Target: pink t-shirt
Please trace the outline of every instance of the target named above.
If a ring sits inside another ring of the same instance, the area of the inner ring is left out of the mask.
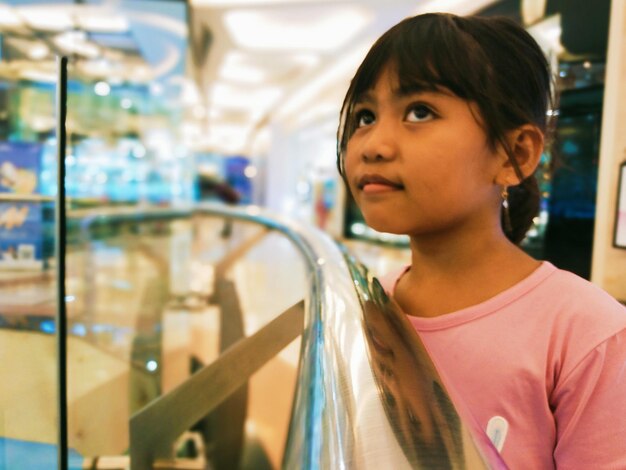
[[[571,273],[559,269],[544,261],[536,271],[516,285],[480,304],[434,318],[407,316],[420,336],[442,378],[453,401],[472,414],[475,420],[489,435],[510,469],[626,469],[626,308],[596,286]],[[387,276],[380,281],[389,294],[404,271]]]

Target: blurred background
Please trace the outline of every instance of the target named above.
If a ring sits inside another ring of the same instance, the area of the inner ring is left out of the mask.
[[[306,296],[312,282],[286,237],[261,235],[247,224],[206,217],[179,218],[180,213],[155,211],[191,210],[202,202],[239,207],[253,216],[262,210],[320,229],[343,242],[378,275],[409,261],[407,238],[373,231],[367,226],[336,172],[336,133],[340,108],[351,77],[372,43],[391,26],[408,16],[431,11],[507,16],[525,27],[539,42],[551,64],[559,97],[557,137],[552,150],[543,154],[540,166],[541,208],[522,246],[528,253],[592,280],[620,300],[626,301],[626,189],[619,190],[619,172],[626,187],[626,45],[626,3],[621,0],[155,0],[0,0],[0,373],[0,470],[33,454],[31,444],[56,446],[57,417],[51,404],[55,395],[57,358],[52,341],[57,328],[53,198],[57,193],[56,108],[57,56],[69,58],[66,175],[68,206],[67,302],[70,344],[69,446],[84,457],[129,453],[128,421],[132,413],[184,382],[192,372],[211,362],[236,339],[253,333],[281,311]],[[300,350],[293,346],[251,382],[245,433],[263,442],[273,469],[280,466]],[[226,341],[221,309],[235,306],[243,319]],[[220,266],[241,243],[243,256]],[[280,416],[280,433],[266,424]],[[214,468],[230,468],[228,458]]]
[[[209,199],[264,206],[282,214],[315,224],[335,236],[402,245],[406,240],[369,230],[341,184],[335,168],[335,138],[340,106],[352,74],[375,38],[404,17],[428,11],[507,16],[526,26],[542,45],[554,68],[561,97],[558,141],[554,147],[564,163],[554,175],[547,173],[552,157],[546,152],[539,173],[542,185],[542,209],[523,246],[536,256],[546,258],[585,277],[590,278],[610,1],[593,2],[554,0],[385,0],[338,1],[274,0],[99,0],[55,1],[17,0],[0,3],[0,160],[23,165],[33,168],[39,194],[55,194],[54,115],[55,55],[70,56],[67,176],[67,193],[76,208],[134,204],[183,205]]]

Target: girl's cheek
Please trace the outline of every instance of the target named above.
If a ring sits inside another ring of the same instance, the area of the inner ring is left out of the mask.
[[[355,154],[354,145],[347,144],[349,145],[346,148],[344,164],[346,170],[346,174],[351,171],[354,165],[355,159]]]

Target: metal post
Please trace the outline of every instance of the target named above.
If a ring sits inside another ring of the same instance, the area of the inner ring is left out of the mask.
[[[57,154],[57,186],[55,220],[55,247],[57,290],[57,311],[56,322],[58,385],[58,470],[68,470],[67,391],[67,334],[65,293],[65,255],[66,233],[65,182],[66,124],[67,102],[67,57],[58,57],[57,63],[56,109],[57,113],[56,126]]]

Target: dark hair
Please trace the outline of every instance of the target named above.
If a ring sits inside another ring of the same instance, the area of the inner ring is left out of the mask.
[[[549,138],[553,127],[552,113],[555,103],[552,92],[552,76],[548,62],[535,40],[520,26],[508,18],[484,17],[461,17],[449,14],[432,13],[405,19],[393,27],[377,40],[368,53],[353,78],[343,103],[337,138],[337,164],[340,174],[344,176],[344,155],[348,141],[355,130],[355,120],[351,119],[355,103],[361,95],[372,88],[385,67],[393,65],[401,88],[412,89],[416,87],[434,91],[443,86],[459,97],[477,104],[489,144],[495,149],[498,144],[503,146],[522,183],[509,189],[509,207],[511,228],[505,230],[507,237],[515,243],[521,242],[538,211],[540,197],[537,181],[534,175],[524,178],[505,137],[506,132],[528,123],[535,125]]]

